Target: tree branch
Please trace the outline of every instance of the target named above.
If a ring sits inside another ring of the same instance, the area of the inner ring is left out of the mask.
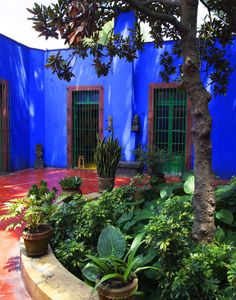
[[[210,19],[211,19],[211,9],[209,5],[204,1],[206,0],[200,0],[201,3],[207,8]]]
[[[150,5],[148,4],[158,3],[166,5],[173,6],[177,7],[181,5],[181,2],[178,0],[148,0],[140,2],[144,5]]]
[[[128,3],[132,6],[155,20],[158,20],[170,23],[171,24],[176,28],[180,35],[182,35],[188,32],[188,29],[184,26],[172,15],[161,13],[156,12],[150,8],[148,8],[142,3],[145,3],[138,0],[127,0]],[[165,0],[160,0],[156,2],[163,1],[167,1]],[[146,0],[148,1],[150,0]],[[166,0],[168,1],[170,0]]]

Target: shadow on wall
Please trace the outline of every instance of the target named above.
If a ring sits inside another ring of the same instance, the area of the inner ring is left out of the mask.
[[[28,48],[4,36],[0,35],[0,77],[8,81],[9,85],[9,94],[10,116],[10,149],[11,153],[10,158],[11,169],[15,170],[25,168],[29,166],[29,116],[28,112],[29,108],[28,97],[28,67],[29,63],[28,52]]]

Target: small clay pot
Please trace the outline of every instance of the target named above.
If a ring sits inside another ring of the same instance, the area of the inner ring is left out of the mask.
[[[99,300],[133,300],[133,295],[136,290],[137,290],[138,286],[138,279],[136,276],[130,284],[120,288],[110,288],[106,286],[102,285],[100,285],[97,289],[99,297]]]

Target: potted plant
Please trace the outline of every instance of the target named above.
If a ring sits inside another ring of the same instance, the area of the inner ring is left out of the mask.
[[[47,253],[48,249],[48,245],[52,232],[52,228],[47,224],[47,220],[56,208],[56,204],[51,203],[55,198],[56,193],[56,189],[54,187],[50,192],[45,181],[41,181],[39,188],[37,185],[33,185],[29,191],[26,197],[17,199],[13,199],[5,203],[2,209],[7,212],[0,216],[0,221],[5,221],[9,224],[6,228],[6,230],[12,229],[16,229],[18,227],[25,226],[24,231],[23,229],[22,237],[24,240],[26,255],[30,257],[38,257],[43,255]]]
[[[130,185],[134,190],[134,198],[137,200],[145,199],[146,196],[148,191],[149,190],[151,189],[150,180],[150,176],[143,174],[138,174],[131,178]]]
[[[150,179],[150,183],[152,186],[156,186],[156,185],[161,183],[165,183],[165,176],[163,172],[166,163],[171,161],[170,157],[166,149],[160,149],[156,147],[148,148],[146,150],[141,147],[135,150],[135,152],[136,156],[138,160],[144,162],[147,166],[147,170],[151,177]]]
[[[143,242],[143,233],[138,234],[133,241],[128,251],[126,251],[126,241],[124,236],[118,228],[109,225],[103,229],[99,237],[98,242],[97,249],[99,256],[86,255],[91,260],[85,266],[82,271],[84,276],[89,282],[93,282],[95,285],[94,289],[97,289],[100,300],[114,300],[116,299],[129,300],[133,299],[133,294],[137,291],[138,283],[137,273],[140,271],[151,268],[157,270],[157,268],[150,266],[144,266],[144,264],[149,263],[155,256],[149,252],[145,255],[136,255],[138,249]]]
[[[101,192],[105,190],[111,190],[114,186],[115,175],[117,167],[121,157],[121,152],[122,148],[119,145],[118,139],[114,139],[113,136],[112,137],[108,137],[107,140],[104,137],[102,140],[98,140],[98,142],[95,153],[95,160],[97,171],[98,176],[99,192]]]
[[[61,187],[63,192],[74,194],[82,194],[80,187],[82,183],[82,179],[78,176],[71,176],[69,177],[65,177],[59,181],[59,183]]]

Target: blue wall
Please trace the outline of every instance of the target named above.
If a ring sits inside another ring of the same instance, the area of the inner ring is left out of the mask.
[[[44,51],[31,49],[0,34],[0,79],[8,80],[9,90],[10,128],[10,170],[16,170],[23,169],[33,165],[35,157],[35,143],[41,143],[44,139],[44,128],[40,126],[44,123]]]
[[[236,71],[234,71],[232,75],[228,86],[227,95],[225,96],[219,96],[211,100],[209,107],[212,116],[213,124],[212,133],[213,169],[217,175],[223,178],[228,178],[236,174],[236,90],[235,86],[236,78]],[[233,45],[227,45],[227,54],[229,59],[235,64],[236,58],[236,40]]]
[[[28,112],[29,106],[28,98],[29,86],[29,49],[21,44],[17,43],[12,40],[0,35],[0,78],[8,81],[9,85],[10,126],[10,167],[14,170],[25,168],[29,166],[29,155],[30,151],[29,146],[29,116]]]
[[[109,135],[106,131],[108,116],[112,115],[113,119],[114,133],[118,138],[123,147],[125,160],[134,160],[132,151],[138,143],[147,145],[148,123],[148,98],[149,84],[161,82],[159,75],[160,67],[159,60],[162,53],[172,47],[172,42],[166,42],[162,49],[157,50],[152,43],[145,44],[144,51],[139,53],[139,57],[132,63],[115,58],[110,72],[107,77],[98,78],[94,70],[92,56],[85,60],[79,59],[75,62],[74,68],[75,76],[70,83],[60,80],[44,67],[46,59],[56,51],[44,51],[28,48],[0,34],[0,79],[9,80],[10,108],[10,119],[11,129],[10,136],[11,158],[11,169],[15,170],[29,167],[33,167],[35,158],[35,145],[40,142],[44,147],[44,158],[46,166],[55,167],[67,167],[67,86],[101,85],[104,89],[104,134]],[[212,140],[213,148],[213,169],[216,174],[224,179],[236,174],[236,139],[235,135],[236,125],[236,92],[235,87],[236,71],[231,78],[227,96],[216,97],[210,102],[209,107],[213,120]],[[116,23],[116,30],[127,35],[127,27],[131,28],[133,24],[133,14],[127,14],[119,17]],[[141,132],[137,134],[131,131],[132,120],[135,114],[139,115],[141,123]],[[228,56],[235,60],[235,44],[228,47]],[[68,50],[61,50],[64,56],[68,55]],[[176,68],[180,64],[181,60],[175,60]],[[172,81],[177,80],[173,76]]]
[[[44,119],[45,111],[45,86],[44,75],[45,53],[44,51],[33,49],[29,49],[29,98],[28,100],[29,104],[28,108],[29,120],[29,149],[30,147],[29,156],[29,165],[30,167],[34,166],[35,156],[35,148],[36,144],[44,144],[45,138],[45,123]]]
[[[47,166],[67,167],[67,86],[83,86],[100,85],[104,87],[104,135],[110,134],[106,131],[108,116],[112,114],[113,120],[114,132],[114,136],[118,138],[123,147],[124,156],[123,159],[130,160],[132,156],[131,150],[134,149],[134,137],[131,133],[133,90],[133,83],[132,64],[120,59],[115,58],[110,73],[105,77],[98,78],[94,70],[92,57],[88,57],[86,60],[78,59],[74,66],[75,76],[70,83],[64,81],[60,81],[57,76],[52,74],[51,70],[45,69],[45,132],[45,161]],[[120,32],[126,32],[127,27],[131,28],[133,24],[132,18],[125,21],[123,16],[116,21],[116,29]],[[53,54],[55,51],[46,51],[46,58]],[[67,49],[60,52],[66,57],[68,53]]]

